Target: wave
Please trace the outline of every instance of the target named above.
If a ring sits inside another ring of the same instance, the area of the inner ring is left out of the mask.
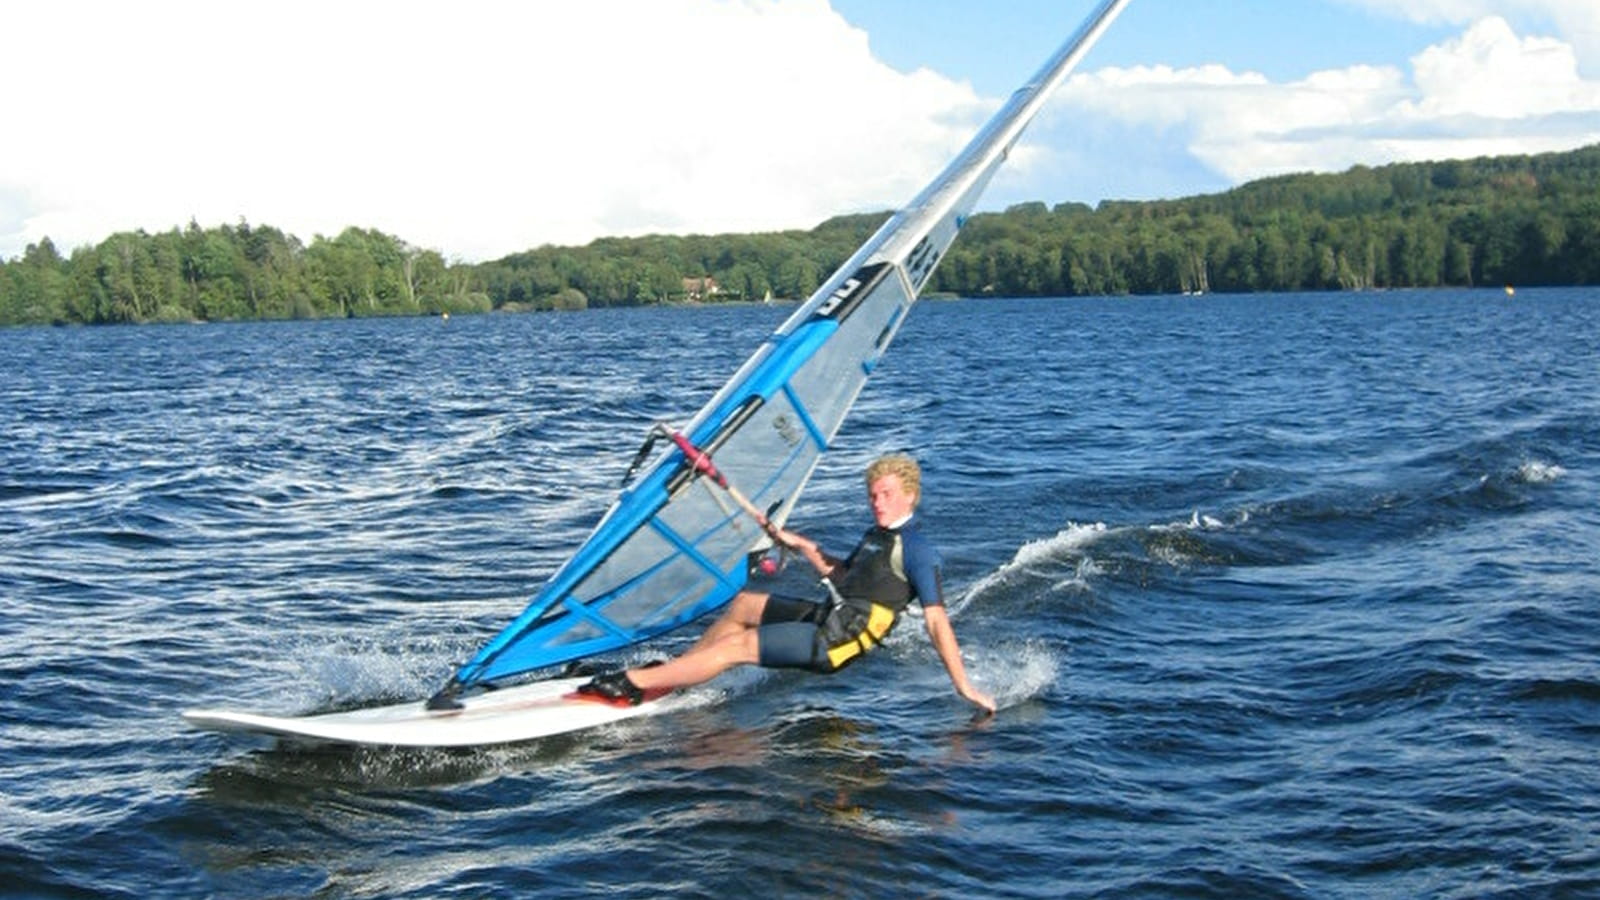
[[[1217,516],[1196,510],[1186,519],[1141,525],[1111,526],[1101,522],[1087,524],[1071,523],[1052,536],[1023,543],[1009,560],[978,579],[951,608],[958,610],[974,603],[987,605],[998,601],[1026,609],[1046,600],[1070,596],[1093,599],[1102,583],[1124,583],[1141,586],[1199,567],[1282,564],[1305,557],[1305,550],[1271,536],[1249,509]],[[1250,533],[1251,528],[1267,533],[1265,537]]]
[[[952,612],[958,612],[973,604],[988,605],[996,600],[1008,600],[1025,607],[1029,600],[1067,593],[1088,593],[1091,578],[1100,572],[1086,550],[1109,531],[1104,523],[1087,525],[1070,524],[1054,536],[1027,542],[1019,547],[1012,559],[981,578],[964,592],[952,606]]]
[[[1475,518],[1521,512],[1539,503],[1538,491],[1567,477],[1567,469],[1545,460],[1525,458],[1510,466],[1479,458],[1465,471],[1431,469],[1423,478],[1404,470],[1389,478],[1361,484],[1340,485],[1243,503],[1234,508],[1214,511],[1192,509],[1186,518],[1132,525],[1069,522],[1054,535],[1023,542],[1008,559],[977,579],[951,608],[999,603],[1024,611],[1067,596],[1092,598],[1105,586],[1120,583],[1144,587],[1198,568],[1265,567],[1296,565],[1341,556],[1365,556],[1383,546],[1408,542],[1443,529],[1460,529]]]
[[[1049,582],[1047,590],[1055,592],[1087,589],[1088,577],[1094,573],[1092,564],[1081,551],[1107,532],[1107,527],[1102,523],[1083,525],[1071,523],[1052,537],[1026,542],[1016,552],[1012,559],[976,582],[952,606],[952,612],[958,612],[969,605],[1000,594],[1004,594],[1026,582],[1041,580]],[[1074,563],[1069,567],[1062,563]]]

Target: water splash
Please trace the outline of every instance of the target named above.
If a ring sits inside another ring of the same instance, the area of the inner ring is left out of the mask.
[[[1040,697],[1058,682],[1062,660],[1068,651],[1064,646],[1034,639],[1019,642],[1002,642],[983,647],[969,663],[974,679],[982,684],[999,686],[992,693],[999,709],[1011,708]]]
[[[1546,484],[1555,482],[1567,474],[1567,470],[1559,465],[1533,460],[1522,462],[1515,473],[1515,480],[1528,484]]]

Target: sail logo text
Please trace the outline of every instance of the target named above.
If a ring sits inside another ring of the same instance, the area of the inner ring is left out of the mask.
[[[817,315],[825,317],[833,314],[861,285],[860,279],[856,277],[850,277],[842,284],[817,311]]]
[[[773,427],[784,442],[791,447],[797,446],[802,438],[799,428],[793,419],[784,414],[780,414],[773,420]]]
[[[931,235],[925,235],[908,256],[907,268],[913,287],[920,288],[939,260],[941,255],[930,240]]]

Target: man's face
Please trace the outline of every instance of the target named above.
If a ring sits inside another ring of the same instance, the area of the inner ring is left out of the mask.
[[[869,499],[877,525],[886,527],[908,516],[914,508],[916,497],[904,487],[899,476],[891,474],[880,477],[869,485]]]

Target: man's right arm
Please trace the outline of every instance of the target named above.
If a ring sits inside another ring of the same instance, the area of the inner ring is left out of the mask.
[[[829,577],[842,567],[842,561],[825,553],[815,541],[786,529],[774,528],[771,533],[773,538],[781,544],[797,552],[811,564],[822,577]]]

